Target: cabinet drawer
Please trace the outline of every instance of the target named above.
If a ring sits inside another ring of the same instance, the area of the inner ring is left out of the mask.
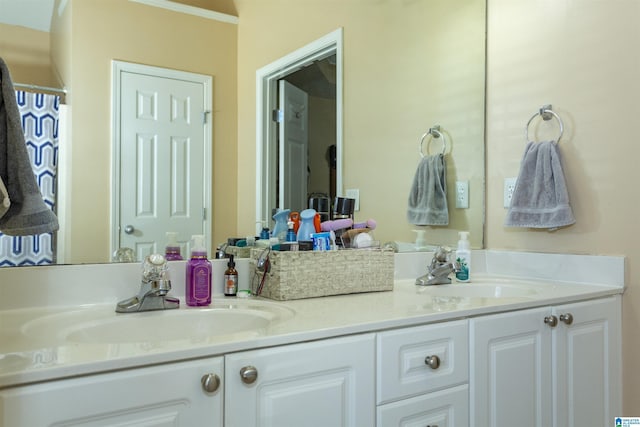
[[[383,405],[377,408],[377,427],[411,427],[415,426],[446,427],[467,427],[469,423],[468,400],[468,384],[455,387]]]
[[[469,377],[468,362],[468,320],[460,320],[446,323],[401,329],[379,333],[377,340],[377,403],[379,404],[467,382]],[[438,367],[427,365],[425,358],[436,355],[440,362]]]

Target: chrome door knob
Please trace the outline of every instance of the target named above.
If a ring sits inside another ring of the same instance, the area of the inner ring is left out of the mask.
[[[557,326],[558,322],[558,318],[556,316],[552,315],[550,316],[546,316],[544,319],[544,323],[551,327],[553,327]]]
[[[134,233],[135,229],[132,225],[126,225],[124,229],[124,232],[129,235]]]
[[[573,317],[571,313],[564,313],[566,314],[562,314],[559,316],[559,320],[563,322],[567,325],[571,325],[573,322]]]
[[[425,359],[425,364],[430,367],[430,368],[435,370],[435,369],[439,368],[441,362],[438,356],[437,355],[433,355],[431,356],[427,356]]]
[[[205,392],[209,393],[213,393],[217,391],[220,385],[220,380],[219,376],[213,373],[209,373],[202,376],[201,381],[202,387]]]
[[[257,368],[253,366],[246,366],[240,369],[240,376],[243,383],[247,384],[251,384],[255,382],[257,380],[258,374]]]

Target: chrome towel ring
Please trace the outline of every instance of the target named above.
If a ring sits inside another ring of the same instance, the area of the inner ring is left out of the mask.
[[[426,138],[429,136],[431,137],[427,143],[427,150],[430,143],[432,139],[437,138],[441,138],[442,144],[442,150],[441,154],[444,155],[446,151],[447,146],[446,142],[446,138],[444,134],[440,132],[440,125],[434,125],[429,131],[422,135],[420,140],[419,147],[419,153],[424,159],[425,155],[423,151],[423,146]]]
[[[554,143],[557,144],[560,140],[563,134],[564,130],[563,122],[558,114],[552,110],[552,105],[548,104],[541,107],[538,112],[531,117],[527,123],[525,130],[525,134],[526,142],[530,141],[528,133],[530,124],[536,116],[541,116],[543,120],[548,121],[554,118],[558,121],[559,127],[559,135]]]

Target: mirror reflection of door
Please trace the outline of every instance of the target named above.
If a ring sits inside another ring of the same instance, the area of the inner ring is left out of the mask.
[[[120,97],[120,130],[119,243],[118,248],[133,248],[138,262],[151,253],[162,253],[166,244],[166,231],[177,232],[183,255],[187,255],[187,245],[192,234],[205,234],[205,175],[205,130],[206,114],[203,83],[182,79],[132,72],[123,72],[121,76]]]
[[[278,123],[279,127],[279,174],[279,196],[278,205],[298,212],[304,210],[307,206],[307,194],[309,170],[308,163],[308,94],[285,80],[279,80],[279,108],[282,114]]]
[[[279,80],[279,108],[282,112],[283,121],[279,122],[278,145],[280,152],[278,156],[278,199],[275,206],[291,209],[295,211],[307,208],[309,195],[325,195],[331,200],[336,196],[335,161],[336,127],[336,55],[333,55],[317,60]],[[303,160],[300,145],[293,145],[291,136],[283,136],[283,131],[289,133],[288,127],[296,127],[295,112],[306,115],[307,148]],[[299,95],[293,95],[297,90],[306,94],[307,100],[303,108]],[[286,83],[287,96],[292,99],[285,102],[283,98],[283,87]],[[282,170],[287,172],[294,179],[287,179]],[[296,159],[290,162],[289,158]],[[288,107],[290,112],[285,111]]]

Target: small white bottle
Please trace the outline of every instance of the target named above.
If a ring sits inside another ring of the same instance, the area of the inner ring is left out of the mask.
[[[469,232],[459,232],[459,239],[458,244],[456,252],[456,262],[458,263],[459,269],[456,273],[456,282],[469,282],[471,277],[470,278],[471,264],[471,258],[470,243],[468,239]]]

